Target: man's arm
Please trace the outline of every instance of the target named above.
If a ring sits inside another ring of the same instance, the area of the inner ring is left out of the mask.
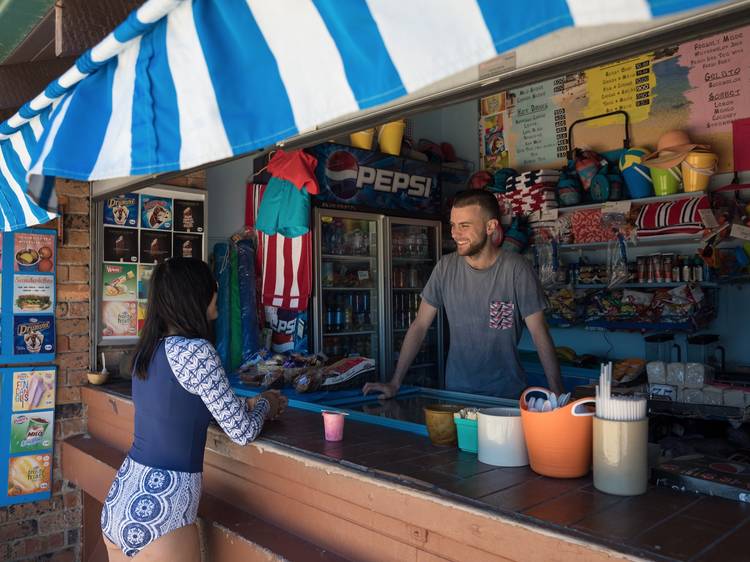
[[[381,392],[380,398],[392,398],[398,391],[408,370],[419,351],[430,326],[434,320],[438,309],[429,304],[422,299],[415,319],[410,326],[403,341],[395,371],[390,382],[385,384],[379,383],[368,383],[364,385],[363,392],[366,396],[369,392]]]
[[[524,320],[534,342],[538,355],[546,376],[550,390],[557,394],[564,393],[564,388],[561,379],[559,364],[552,339],[545,320],[543,311],[539,311],[526,317]]]

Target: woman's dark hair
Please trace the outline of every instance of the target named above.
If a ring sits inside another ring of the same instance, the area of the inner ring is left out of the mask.
[[[201,338],[213,341],[212,325],[207,318],[207,309],[217,289],[216,282],[208,265],[199,259],[178,257],[170,259],[156,266],[151,277],[146,318],[136,349],[133,364],[135,375],[142,379],[147,378],[147,369],[162,338],[168,335],[176,335],[192,338]]]

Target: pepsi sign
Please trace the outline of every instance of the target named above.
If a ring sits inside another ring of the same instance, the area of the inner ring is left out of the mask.
[[[409,215],[438,214],[440,207],[439,171],[434,165],[331,143],[327,143],[307,150],[319,160],[315,175],[320,187],[320,193],[315,196],[315,202],[321,206],[357,210],[372,210],[380,212]]]

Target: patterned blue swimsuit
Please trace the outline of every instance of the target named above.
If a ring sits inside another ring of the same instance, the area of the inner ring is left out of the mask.
[[[230,387],[224,370],[213,346],[205,340],[180,337],[167,337],[160,343],[149,366],[147,379],[133,378],[133,400],[135,408],[134,442],[107,495],[101,517],[101,525],[104,535],[128,556],[133,556],[156,539],[172,531],[195,521],[201,492],[203,460],[208,425],[212,416],[234,442],[243,445],[252,441],[259,435],[270,406],[267,400],[261,398],[252,411],[248,411],[245,400],[236,396]]]

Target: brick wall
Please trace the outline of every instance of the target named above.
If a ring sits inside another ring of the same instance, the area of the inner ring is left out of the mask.
[[[90,240],[88,187],[86,183],[58,180],[56,192],[65,206],[63,243],[58,243],[57,287],[57,399],[55,413],[55,441],[52,500],[0,508],[0,561],[75,561],[80,559],[81,491],[61,478],[60,443],[62,439],[85,432],[85,426],[79,387],[85,383],[89,359],[89,341],[90,289],[89,282]],[[57,228],[57,221],[43,226]]]

